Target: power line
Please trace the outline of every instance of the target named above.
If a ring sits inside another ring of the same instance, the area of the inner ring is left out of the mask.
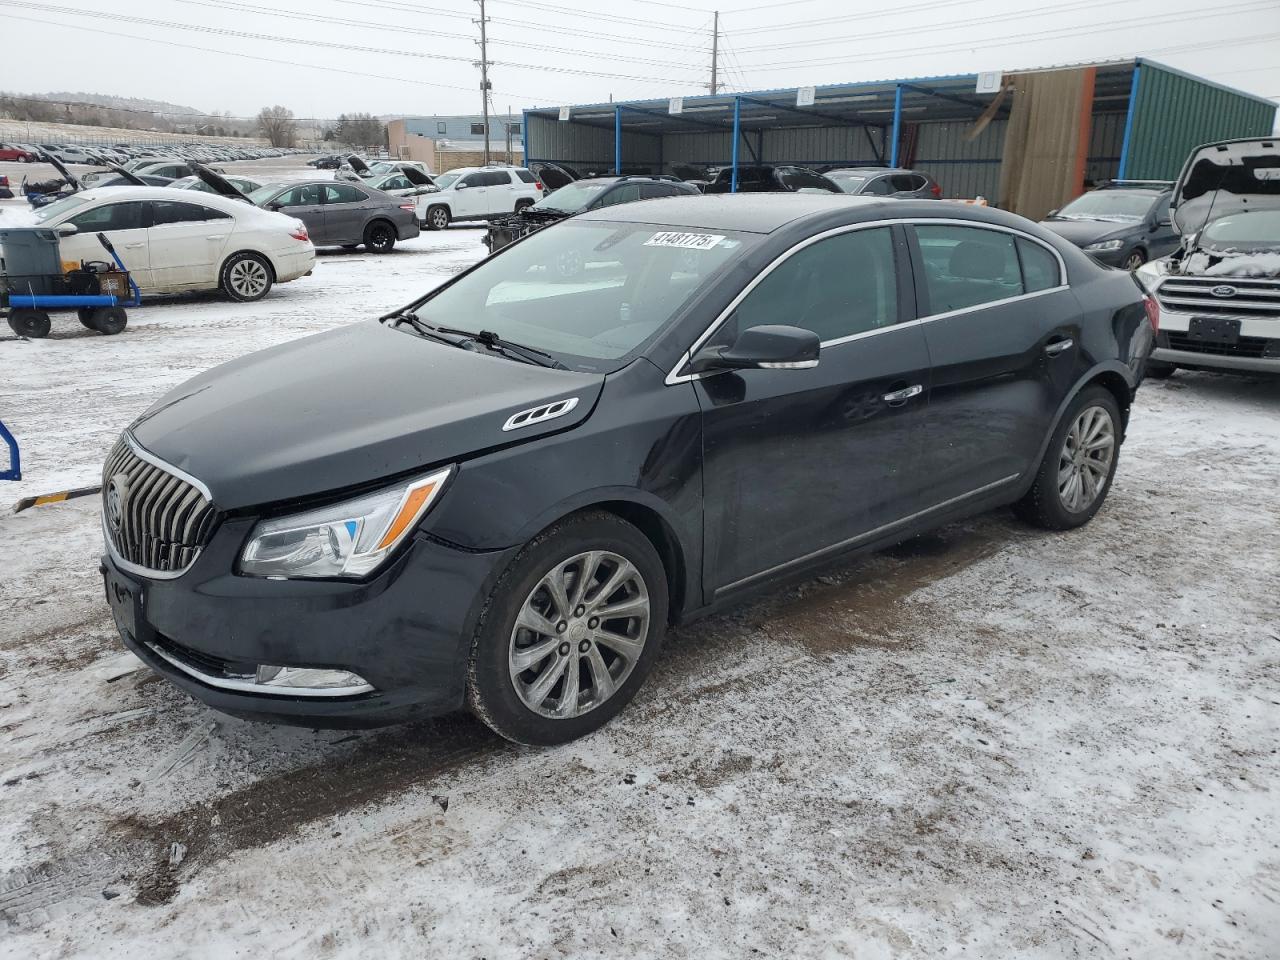
[[[999,40],[984,40],[984,48],[1018,45],[1039,40],[1068,38],[1111,32],[1119,27],[1150,24],[1150,17],[1140,17],[1097,25],[1091,25],[1084,28],[1074,27],[1019,34]],[[803,67],[845,64],[854,61],[858,63],[891,60],[904,55],[918,54],[921,49],[917,46],[878,53],[869,57],[861,54],[753,64],[747,68],[753,71],[770,70],[789,70]],[[1225,13],[1250,11],[1271,8],[1275,0],[1254,0],[1248,3],[1217,7],[1200,13],[1181,13],[1184,20],[1219,16]],[[930,53],[944,53],[971,49],[975,46],[971,40],[930,46]]]
[[[56,6],[24,0],[0,0],[1,5],[76,16],[100,18],[171,29],[176,29],[243,39],[252,39],[383,56],[404,56],[418,59],[473,63],[471,57],[395,49],[290,37],[281,37],[258,33],[154,19],[109,12]],[[668,83],[669,79],[638,76],[568,67],[562,67],[506,61],[493,61],[497,65],[553,73],[627,80],[649,83]]]

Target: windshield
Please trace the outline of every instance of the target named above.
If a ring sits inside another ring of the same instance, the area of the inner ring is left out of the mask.
[[[1149,192],[1138,191],[1100,190],[1085,194],[1072,201],[1059,210],[1056,217],[1066,219],[1085,219],[1133,221],[1145,219],[1156,199],[1155,195]]]
[[[260,206],[269,200],[282,188],[283,184],[266,184],[248,193],[247,198],[254,204]]]
[[[1203,248],[1210,248],[1218,252],[1257,252],[1267,250],[1280,250],[1280,210],[1260,210],[1249,213],[1234,214],[1215,219],[1203,229],[1199,245]]]
[[[88,202],[89,198],[82,195],[70,195],[53,203],[33,211],[32,215],[37,221],[44,222],[54,220],[66,213]]]
[[[386,174],[391,172],[396,169],[394,165],[388,162],[380,162],[373,164],[370,168],[371,173]]]
[[[442,189],[446,188],[455,182],[462,175],[458,173],[446,173],[435,179],[436,185]]]
[[[578,181],[559,188],[556,192],[534,204],[532,209],[573,213],[584,209],[609,186],[611,182],[594,181],[596,182]]]
[[[621,359],[662,329],[725,263],[758,240],[754,235],[721,230],[672,231],[655,225],[569,220],[538,232],[498,254],[418,306],[416,315],[429,324],[473,331],[490,331],[505,339],[557,355],[567,363],[595,371],[601,365],[593,361]]]

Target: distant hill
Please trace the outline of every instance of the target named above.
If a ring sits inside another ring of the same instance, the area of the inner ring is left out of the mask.
[[[207,115],[207,111],[202,111],[190,106],[180,105],[151,99],[78,92],[29,93],[28,96],[50,100],[89,103],[113,109],[156,112],[171,115]]]

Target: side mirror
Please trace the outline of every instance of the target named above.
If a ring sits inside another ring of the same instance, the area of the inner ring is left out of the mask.
[[[459,190],[467,188],[469,186],[465,181],[460,181],[455,185],[455,189]]]
[[[77,225],[69,223],[62,223],[55,228],[58,235],[63,237],[75,235],[78,231]]]
[[[282,205],[278,203],[272,203],[268,205],[268,209],[273,212],[280,212],[282,209]]]
[[[1172,220],[1170,215],[1165,215],[1157,220],[1157,226],[1172,226]]]
[[[747,369],[800,369],[816,367],[819,361],[820,341],[817,334],[807,329],[784,325],[762,325],[745,329],[731,346],[712,347],[702,350],[692,359],[692,369],[696,372],[712,370]]]
[[[1046,214],[1046,218],[1051,218],[1055,216],[1059,213],[1059,209],[1056,208],[1051,210]]]

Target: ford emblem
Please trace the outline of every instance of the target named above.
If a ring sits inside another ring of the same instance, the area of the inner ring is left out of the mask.
[[[1213,296],[1221,298],[1229,298],[1237,295],[1238,289],[1234,286],[1226,284],[1221,284],[1212,288],[1210,292]]]
[[[116,474],[110,481],[106,494],[104,506],[107,520],[113,531],[120,532],[126,495],[125,474]]]

